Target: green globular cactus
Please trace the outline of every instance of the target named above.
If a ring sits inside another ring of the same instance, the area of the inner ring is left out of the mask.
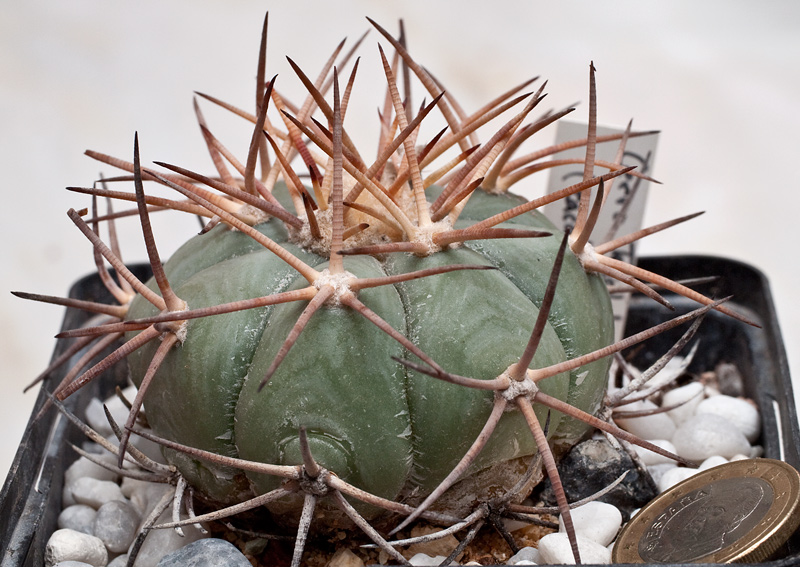
[[[141,165],[137,138],[132,162],[89,151],[90,156],[133,175],[134,193],[112,190],[104,185],[70,190],[136,203],[154,278],[147,285],[136,278],[99,236],[97,210],[88,221],[73,209],[68,216],[93,244],[100,276],[120,305],[110,306],[30,294],[18,295],[96,311],[106,318],[96,327],[64,332],[59,337],[79,337],[69,353],[96,342],[98,351],[120,337],[125,344],[83,373],[77,367],[53,391],[60,401],[126,358],[138,390],[116,450],[120,472],[133,433],[157,440],[177,472],[161,470],[133,450],[129,454],[153,474],[175,483],[177,503],[187,482],[205,500],[225,507],[198,518],[210,520],[264,505],[284,523],[299,525],[293,565],[299,565],[312,516],[321,530],[356,525],[397,562],[406,561],[368,522],[397,530],[420,516],[441,523],[480,522],[523,498],[541,477],[541,462],[552,481],[577,560],[579,553],[555,467],[555,453],[575,442],[591,425],[662,454],[670,454],[593,416],[603,400],[610,355],[712,308],[740,316],[686,287],[606,256],[614,249],[685,219],[673,221],[601,244],[589,242],[599,211],[616,176],[639,174],[620,163],[595,163],[594,67],[590,73],[590,123],[586,139],[573,144],[587,147],[583,181],[531,202],[508,191],[511,185],[556,162],[545,162],[559,147],[523,154],[518,150],[532,135],[572,110],[550,111],[527,123],[543,92],[518,95],[531,81],[518,85],[470,116],[408,52],[402,43],[372,21],[396,52],[392,62],[379,50],[386,78],[377,157],[369,163],[349,137],[343,122],[358,66],[340,89],[339,74],[351,57],[337,49],[315,82],[291,64],[310,95],[302,105],[289,105],[266,77],[264,22],[254,115],[202,94],[255,125],[246,158],[240,161],[213,135],[197,104],[196,113],[216,172],[211,177],[161,162],[159,171]],[[664,303],[648,282],[687,296],[705,305],[695,312],[614,344],[610,296],[600,275],[612,277]],[[148,218],[153,208],[178,210],[204,218],[205,228],[162,265]],[[580,193],[576,226],[566,236],[536,211],[545,203]],[[418,80],[432,100],[417,110],[395,80],[403,69]],[[420,127],[436,108],[448,127],[427,139]],[[145,193],[144,182],[161,184],[183,195],[174,200]],[[503,122],[484,143],[478,143],[477,131],[496,119]],[[153,433],[139,430],[138,421],[143,406]],[[631,131],[616,137],[622,151]]]
[[[296,302],[190,321],[184,343],[169,352],[145,398],[148,421],[160,435],[207,451],[261,462],[299,464],[298,429],[304,425],[312,452],[320,464],[360,488],[388,499],[430,492],[459,461],[479,433],[491,410],[491,394],[433,380],[391,359],[406,356],[404,347],[369,321],[341,305],[326,305],[316,313],[264,389],[257,387],[305,306]],[[544,238],[482,240],[422,257],[409,254],[346,257],[344,267],[358,278],[382,277],[452,264],[494,266],[496,270],[463,270],[365,290],[357,295],[362,302],[449,372],[481,378],[495,378],[518,360],[528,340],[561,238],[560,232],[540,214],[526,213],[506,227],[553,232]],[[291,267],[245,235],[221,226],[188,242],[164,267],[175,293],[190,306],[213,305],[301,288],[305,282]],[[549,322],[533,361],[535,367],[549,366],[597,350],[613,342],[613,318],[605,285],[598,276],[586,273],[572,254],[564,264]],[[496,435],[472,466],[473,471],[492,467],[497,484],[474,496],[472,505],[490,492],[511,488],[520,474],[519,459],[537,451],[533,439],[518,434],[527,428],[521,415],[510,411],[502,419]],[[222,469],[172,451],[171,458],[191,483],[222,501],[238,500],[253,487],[257,494],[277,487],[278,479],[253,475],[246,483],[238,470]],[[608,359],[545,380],[542,390],[591,413],[598,408],[607,378]],[[469,225],[522,201],[510,195],[476,194],[462,213],[460,223]],[[319,271],[327,267],[327,259],[293,245],[287,232],[274,219],[255,226]],[[157,347],[153,342],[128,357],[133,377],[143,377]],[[552,414],[549,429],[567,443],[574,442],[587,426],[561,423],[560,414]],[[130,305],[129,319],[156,315],[156,309],[140,296]]]

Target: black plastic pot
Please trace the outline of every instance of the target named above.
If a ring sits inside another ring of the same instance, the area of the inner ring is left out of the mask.
[[[53,408],[38,419],[36,417],[48,399],[46,388],[41,388],[28,424],[0,495],[0,566],[5,567],[41,567],[44,563],[44,553],[47,541],[56,528],[60,511],[64,472],[78,456],[69,446],[70,443],[80,446],[85,437]],[[66,400],[65,405],[72,412],[80,416],[93,396],[104,399],[111,395],[118,385],[126,385],[127,375],[124,365],[118,365],[101,380],[94,381],[76,395]],[[75,283],[69,293],[72,298],[111,303],[112,298],[97,275],[90,275]],[[91,319],[92,313],[70,308],[66,311],[61,330],[73,329],[81,326]],[[67,364],[46,377],[44,384],[50,388],[59,383],[69,368]],[[66,341],[58,341],[53,356],[54,361],[69,345]],[[141,278],[149,278],[149,268],[140,265],[132,270]]]
[[[715,312],[710,313],[697,332],[702,344],[689,370],[700,371],[712,369],[720,362],[730,362],[737,366],[745,378],[747,395],[758,402],[762,417],[762,440],[766,457],[783,460],[800,469],[800,431],[787,362],[767,280],[758,270],[744,264],[716,257],[682,256],[642,258],[639,265],[675,280],[717,275],[718,280],[704,286],[704,293],[718,297],[735,296],[729,305],[760,324],[759,330]],[[53,410],[38,419],[31,418],[0,496],[0,567],[42,566],[46,541],[55,529],[61,501],[63,472],[77,456],[67,445],[82,443],[82,435]],[[674,314],[646,298],[633,296],[627,324],[629,334],[670,318]],[[120,364],[118,369],[68,400],[68,407],[79,414],[93,396],[108,397],[117,385],[125,384],[125,371]],[[97,277],[91,276],[78,281],[70,292],[71,297],[95,300],[108,300],[107,293]],[[654,360],[673,344],[683,330],[679,329],[651,340],[638,356],[643,365]],[[800,564],[800,533],[796,533],[782,551],[782,557],[759,565],[778,567]],[[87,313],[70,309],[65,316],[63,329],[73,328],[83,324],[90,318]],[[666,295],[681,313],[697,307],[694,303],[672,295]],[[37,414],[47,399],[45,392],[41,390],[33,414]],[[49,386],[58,383],[64,371],[53,372],[46,382]],[[66,346],[58,343],[54,356],[58,356]]]

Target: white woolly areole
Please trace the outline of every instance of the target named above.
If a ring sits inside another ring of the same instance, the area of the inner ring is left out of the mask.
[[[435,253],[441,250],[441,246],[434,243],[433,238],[434,234],[448,231],[452,229],[452,223],[447,219],[445,219],[426,226],[422,226],[416,227],[412,242],[422,244],[426,247],[423,255],[427,256]]]
[[[250,219],[249,225],[253,226],[260,223],[265,222],[272,218],[270,214],[263,210],[248,204],[243,204],[237,213],[241,219],[243,217]]]
[[[507,388],[497,393],[510,402],[521,396],[525,397],[529,399],[537,393],[539,389],[535,382],[526,376],[522,381],[513,379],[507,370],[500,376],[504,376],[508,379],[509,383]]]
[[[592,263],[597,264],[597,254],[593,246],[588,242],[584,246],[583,250],[579,254],[575,254],[584,269],[587,263]],[[570,245],[572,242],[572,235],[570,235]]]
[[[249,204],[243,204],[238,210],[234,212],[237,218],[252,227],[256,225],[270,220],[273,217],[265,211]],[[241,232],[238,228],[229,224],[225,223],[227,229],[234,232]]]
[[[156,329],[161,324],[164,328],[160,339],[163,340],[165,332],[170,332],[176,336],[180,344],[183,344],[187,336],[188,322],[187,320],[181,320],[179,321],[172,321],[161,323],[162,324],[156,323]],[[190,310],[189,309],[188,305],[184,300],[182,309],[172,311],[166,310],[161,312],[162,314],[167,313],[178,313]]]
[[[174,333],[180,344],[183,344],[187,336],[188,322],[185,320],[181,322],[181,323],[177,330]]]
[[[350,283],[358,278],[355,275],[346,271],[337,274],[333,274],[326,268],[320,274],[314,282],[314,286],[319,290],[326,286],[333,288],[334,292],[332,296],[326,301],[327,304],[337,306],[341,304],[341,298],[346,294],[353,293],[350,287]]]
[[[329,209],[325,211],[317,211],[316,216],[317,221],[321,234],[322,238],[316,238],[312,233],[308,221],[304,222],[301,228],[297,228],[291,225],[287,225],[287,230],[289,234],[289,240],[305,249],[324,257],[330,255],[330,228],[332,211]]]
[[[331,246],[332,220],[332,208],[323,211],[319,210],[314,213],[320,233],[319,237],[313,236],[307,219],[299,229],[293,226],[287,226],[290,241],[300,246],[304,249],[324,257],[329,257]],[[380,229],[380,223],[375,226],[371,226],[346,239],[344,247],[358,247],[378,244],[388,241],[386,236]]]

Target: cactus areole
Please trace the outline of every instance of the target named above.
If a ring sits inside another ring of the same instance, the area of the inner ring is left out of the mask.
[[[304,426],[315,461],[353,485],[386,499],[411,501],[429,493],[458,462],[477,437],[492,408],[492,393],[434,380],[396,361],[410,356],[402,344],[334,298],[318,309],[265,387],[258,386],[306,306],[303,300],[188,321],[183,342],[170,349],[144,399],[149,424],[163,437],[218,454],[266,463],[297,465],[302,463],[298,430]],[[493,380],[518,360],[528,341],[562,235],[545,217],[534,210],[505,223],[501,227],[547,231],[548,237],[476,240],[423,255],[409,253],[345,256],[344,271],[358,278],[377,278],[451,264],[493,266],[492,270],[461,270],[358,291],[359,300],[451,373]],[[192,308],[301,289],[307,283],[292,267],[247,235],[222,225],[185,243],[164,266],[175,293]],[[545,367],[601,348],[613,342],[613,320],[607,288],[597,275],[586,273],[577,258],[567,251],[548,322],[530,367]],[[518,410],[506,412],[487,446],[445,500],[445,507],[465,510],[517,483],[536,447]],[[167,448],[167,457],[193,485],[214,500],[233,503],[276,488],[281,479],[214,465]],[[607,377],[608,360],[604,359],[541,381],[541,390],[590,413],[599,407]],[[302,245],[300,236],[273,218],[254,227],[321,273],[330,259]],[[520,196],[476,191],[454,227],[467,226],[524,202]],[[561,443],[573,443],[587,428],[578,421],[536,409],[541,424],[549,419],[549,434]],[[158,346],[154,340],[128,357],[134,381],[141,381]],[[129,320],[157,315],[155,308],[139,296],[130,305]],[[277,184],[274,193],[289,208],[285,185]],[[439,190],[433,186],[427,192],[432,200]],[[283,512],[287,503],[279,502],[274,508]]]

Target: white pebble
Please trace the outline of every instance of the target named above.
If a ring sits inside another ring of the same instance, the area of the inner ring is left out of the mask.
[[[679,427],[672,439],[678,454],[687,459],[700,461],[712,456],[717,455],[728,458],[740,453],[751,453],[750,444],[741,432],[729,420],[714,414],[698,414]]]
[[[134,563],[134,567],[155,567],[164,556],[193,542],[208,536],[204,535],[192,525],[182,527],[184,537],[179,536],[174,529],[165,529],[151,530],[145,539]],[[171,510],[167,510],[160,517],[157,523],[172,521]]]
[[[62,492],[61,503],[62,509],[71,506],[78,504],[75,500],[69,485],[65,484],[62,488]]]
[[[725,395],[719,395],[708,398],[698,405],[697,410],[698,414],[705,413],[718,415],[727,419],[737,427],[744,435],[751,444],[759,438],[761,423],[759,413],[755,406],[749,402],[743,399]]]
[[[671,439],[676,428],[675,424],[669,416],[664,413],[656,413],[654,414],[640,417],[628,418],[619,418],[615,417],[616,424],[631,433],[643,439],[649,440],[654,439]],[[659,406],[648,400],[642,400],[618,407],[620,411],[644,411],[657,410]]]
[[[86,423],[94,430],[104,437],[108,437],[113,431],[108,423],[104,413],[103,404],[98,398],[92,398],[87,405],[84,415]]]
[[[64,508],[58,517],[57,524],[59,529],[70,529],[91,535],[93,535],[93,526],[96,512],[92,507],[85,505],[77,504]]]
[[[113,431],[109,423],[104,410],[104,405],[108,408],[114,420],[121,428],[128,418],[129,410],[118,396],[114,395],[101,402],[98,398],[93,398],[87,406],[85,413],[86,422],[89,425],[104,437],[113,437]],[[136,395],[136,387],[130,386],[123,391],[123,395],[129,400],[133,400]]]
[[[520,549],[517,553],[507,560],[507,565],[523,565],[538,564],[541,560],[539,552],[535,547],[525,547]]]
[[[657,485],[660,492],[663,492],[682,481],[698,473],[698,469],[683,467],[674,467],[662,475],[657,482]]]
[[[419,553],[408,559],[412,566],[419,567],[431,567],[440,565],[446,558],[445,556],[438,556],[432,557],[423,553]]]
[[[599,544],[605,546],[613,541],[622,524],[622,514],[614,505],[597,501],[592,501],[570,511],[576,535]],[[562,515],[559,519],[559,532],[566,533]]]
[[[663,396],[662,401],[662,407],[678,406],[673,409],[666,411],[675,424],[679,426],[695,414],[697,407],[703,399],[704,386],[698,382],[693,382],[666,392]]]
[[[538,545],[540,556],[544,564],[575,564],[574,557],[567,533],[551,533],[541,538]],[[604,546],[585,538],[577,537],[578,547],[582,564],[611,564],[611,551]]]
[[[94,567],[104,567],[108,561],[108,552],[100,539],[90,535],[68,529],[59,529],[51,535],[46,545],[45,554],[45,567],[52,567],[61,562],[68,561],[78,561],[86,563]]]
[[[666,463],[651,465],[647,467],[648,472],[655,483],[658,486],[661,478],[666,472],[674,468],[677,468],[677,464],[672,462]]]
[[[642,462],[647,466],[666,463],[674,463],[674,461],[668,457],[659,454],[644,448],[637,445],[634,445],[635,450]],[[677,452],[671,441],[663,439],[654,439],[649,442],[661,448],[674,454]]]
[[[123,477],[120,486],[121,491],[127,499],[132,500],[135,493],[142,490],[153,483],[147,481],[135,479],[127,477]]]
[[[86,422],[91,428],[104,437],[108,437],[113,435],[113,430],[107,420],[102,402],[96,398],[92,398],[87,405],[85,412],[85,418]],[[119,424],[118,416],[114,416]],[[123,425],[126,418],[122,418]]]
[[[64,482],[68,485],[80,478],[87,477],[105,481],[116,481],[119,477],[117,473],[107,469],[93,462],[85,457],[81,456],[69,466],[64,474]],[[111,462],[108,458],[101,455],[97,455],[98,459],[104,462]],[[107,454],[110,458],[115,460],[114,455]]]
[[[62,490],[62,509],[79,503],[75,499],[72,493],[72,487],[77,480],[83,478],[91,478],[99,480],[116,482],[118,478],[117,474],[98,465],[84,457],[80,457],[69,466],[64,474],[64,484]],[[98,458],[104,458],[100,455],[97,455]]]
[[[133,485],[129,495],[130,501],[134,508],[142,518],[147,517],[155,507],[164,494],[172,489],[169,485],[144,482],[140,482]]]
[[[84,504],[97,509],[105,503],[115,500],[126,500],[120,489],[119,485],[111,481],[102,481],[87,477],[76,479],[69,487],[69,488],[77,504]]]
[[[720,456],[716,455],[707,458],[702,462],[698,468],[699,471],[705,470],[724,464],[728,462],[728,460]]]

